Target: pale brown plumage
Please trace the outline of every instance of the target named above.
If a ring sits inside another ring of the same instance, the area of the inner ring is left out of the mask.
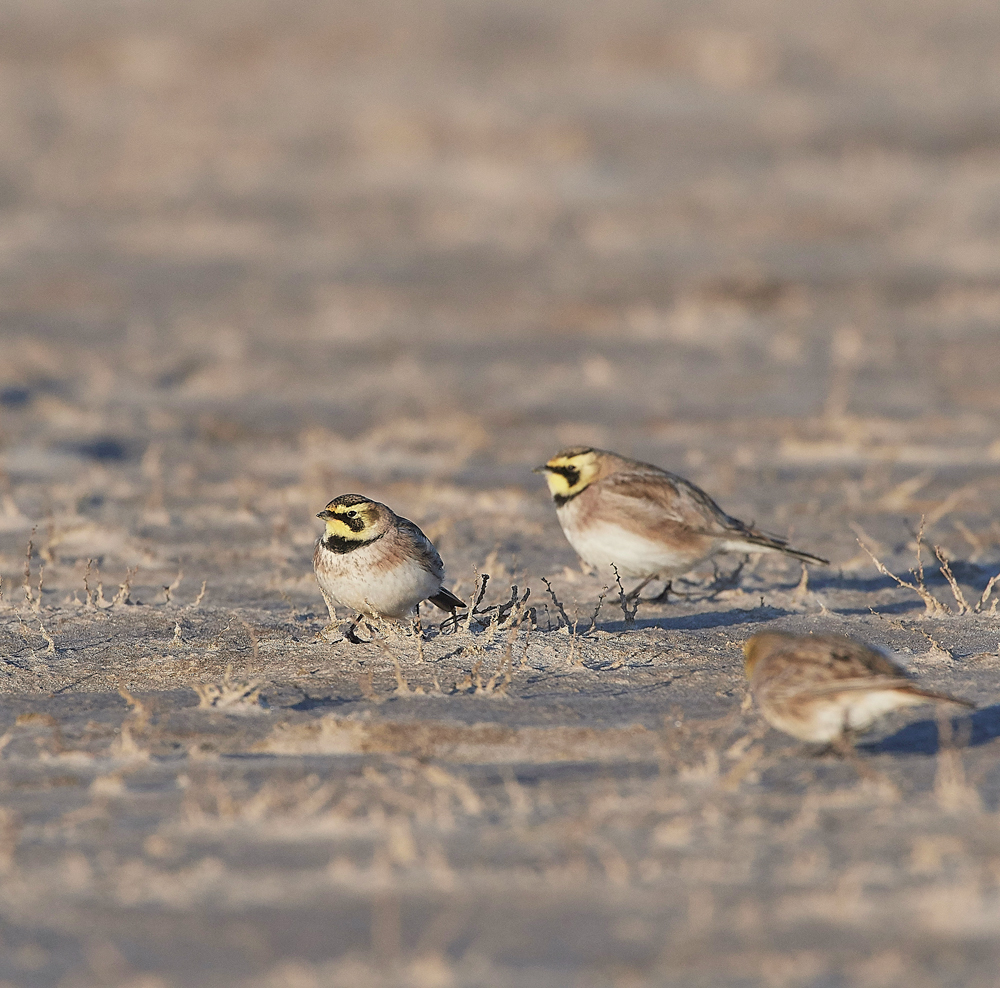
[[[773,726],[803,741],[822,743],[845,743],[852,733],[865,730],[884,714],[897,708],[930,702],[949,703],[974,708],[973,702],[918,686],[904,668],[876,650],[843,635],[797,635],[780,632],[764,632],[750,638],[744,645],[745,668],[753,696],[763,717]]]
[[[413,616],[419,603],[428,599],[439,608],[452,612],[465,604],[443,585],[444,566],[438,552],[416,524],[397,515],[385,505],[362,496],[350,494],[334,498],[318,516],[326,521],[326,530],[316,543],[313,560],[317,581],[330,611],[331,621],[336,621],[334,605],[340,603],[368,617],[403,618]]]
[[[707,493],[685,479],[653,465],[590,447],[572,447],[556,455],[538,470],[545,471],[561,525],[568,540],[587,563],[600,567],[614,565],[621,576],[642,579],[643,584],[656,577],[666,580],[685,573],[719,552],[777,551],[807,562],[826,564],[827,560],[791,547],[786,540],[761,531],[725,513]]]

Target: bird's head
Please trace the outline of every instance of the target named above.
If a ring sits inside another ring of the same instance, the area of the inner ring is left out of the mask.
[[[386,510],[384,505],[357,494],[344,494],[334,499],[316,516],[324,520],[326,528],[325,536],[349,542],[363,543],[384,532],[386,525]]]
[[[601,470],[600,460],[601,452],[591,447],[579,446],[563,450],[533,472],[544,473],[550,491],[557,505],[563,504],[583,491],[598,478]]]
[[[746,641],[743,648],[745,660],[744,665],[746,675],[748,679],[752,677],[755,668],[761,660],[774,652],[787,642],[789,636],[781,632],[762,632],[753,636]]]

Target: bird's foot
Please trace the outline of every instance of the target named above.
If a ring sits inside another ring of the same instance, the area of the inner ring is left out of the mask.
[[[655,604],[665,604],[669,603],[669,597],[671,593],[678,597],[688,598],[690,595],[679,593],[673,589],[672,580],[668,580],[659,594],[652,598],[648,598],[644,603]]]
[[[727,573],[721,571],[713,559],[713,578],[707,585],[706,589],[712,597],[722,591],[736,588],[739,584],[742,571],[750,559],[749,555],[744,555],[743,559],[739,562],[733,570]]]
[[[358,615],[351,623],[344,635],[345,639],[353,644],[368,644],[375,640],[375,631],[365,619],[363,615]],[[366,639],[359,637],[357,633],[358,629],[363,624],[371,634],[370,638]]]
[[[655,579],[655,576],[649,576],[644,579],[631,591],[627,594],[623,595],[622,599],[624,603],[629,604],[635,603],[639,601],[641,592],[651,581]],[[619,580],[619,588],[620,586],[620,578]],[[617,569],[616,576],[617,578]]]
[[[838,748],[834,742],[826,743],[804,742],[798,748],[796,753],[799,757],[813,759],[842,758],[843,754]]]
[[[825,745],[805,745],[803,754],[816,758],[833,758],[849,764],[864,782],[873,783],[890,798],[896,798],[899,794],[898,789],[888,777],[874,768],[858,753],[851,734],[846,732]]]
[[[340,622],[336,621],[332,621],[326,625],[317,633],[316,637],[322,641],[328,643],[335,643],[344,640],[344,636],[341,631]],[[330,637],[335,634],[338,637]]]

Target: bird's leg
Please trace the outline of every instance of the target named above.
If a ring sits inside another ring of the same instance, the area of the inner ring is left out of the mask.
[[[358,637],[357,632],[358,627],[363,624],[372,631],[371,627],[365,619],[365,616],[359,612],[354,618],[345,636],[348,641],[355,644],[370,643],[371,639],[366,640]]]
[[[636,587],[629,593],[625,597],[625,601],[630,603],[638,599],[641,592],[650,582],[656,578],[655,574],[646,578]]]
[[[669,595],[673,592],[677,596],[688,596],[682,595],[673,590],[672,584],[672,580],[667,580],[661,592],[656,596],[647,600],[646,603],[657,604],[665,604],[669,603]]]
[[[418,602],[415,608],[412,624],[412,632],[416,638],[417,644],[418,661],[423,663],[424,659],[423,647],[424,643],[424,635],[420,615],[420,606]]]
[[[825,759],[829,758],[848,762],[863,776],[868,777],[869,770],[863,764],[855,748],[849,733],[845,731],[828,743],[805,742],[799,749],[799,755],[806,758]]]
[[[339,622],[336,614],[335,605],[332,599],[321,586],[320,590],[328,609],[330,620],[319,633],[319,637],[326,639],[326,634],[333,630],[339,630]]]
[[[839,736],[831,742],[829,746],[829,751],[834,754],[842,758],[849,760],[858,757],[851,737],[846,727]]]
[[[856,750],[851,732],[846,727],[840,736],[831,743],[831,750],[850,764],[862,780],[876,784],[884,790],[889,797],[898,798],[899,793],[897,787],[887,776],[875,769],[864,760]]]
[[[750,559],[749,555],[744,555],[743,559],[738,563],[735,569],[728,573],[722,573],[714,559],[712,564],[714,572],[712,581],[708,585],[708,589],[712,598],[722,590],[733,589],[738,586],[743,569]]]
[[[854,763],[858,758],[853,742],[853,736],[850,725],[848,712],[846,708],[843,712],[842,724],[840,734],[830,742],[829,751],[844,759]]]
[[[831,757],[839,757],[840,754],[833,743],[802,742],[795,750],[795,754],[799,757],[811,759],[817,759]]]
[[[858,757],[854,747],[851,733],[848,727],[844,723],[841,733],[835,738],[827,742],[805,742],[801,745],[798,753],[801,757],[814,758],[831,758],[842,759],[850,761]]]

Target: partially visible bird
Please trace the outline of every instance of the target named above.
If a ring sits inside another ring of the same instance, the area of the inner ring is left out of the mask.
[[[465,603],[443,585],[444,566],[437,550],[416,524],[395,514],[388,506],[357,494],[345,494],[333,499],[317,516],[325,521],[325,531],[315,544],[313,563],[318,584],[328,607],[332,625],[336,624],[335,602],[356,610],[357,616],[347,636],[351,640],[357,640],[355,631],[362,618],[414,618],[420,601],[428,600],[440,609],[453,613]]]
[[[955,696],[919,687],[905,669],[881,653],[849,637],[838,635],[801,635],[770,631],[754,635],[744,644],[745,670],[753,696],[765,720],[776,728],[803,741],[831,745],[841,751],[849,749],[851,736],[870,727],[878,718],[895,709],[929,702],[954,704],[975,709],[975,704]]]
[[[621,577],[641,579],[641,583],[628,595],[634,599],[651,580],[660,578],[668,583],[660,598],[665,600],[671,581],[718,553],[780,552],[809,563],[828,564],[825,559],[791,547],[784,539],[765,533],[725,513],[710,496],[689,481],[658,467],[587,446],[568,447],[534,470],[545,474],[565,536],[584,561],[595,567],[609,568],[613,563]]]

